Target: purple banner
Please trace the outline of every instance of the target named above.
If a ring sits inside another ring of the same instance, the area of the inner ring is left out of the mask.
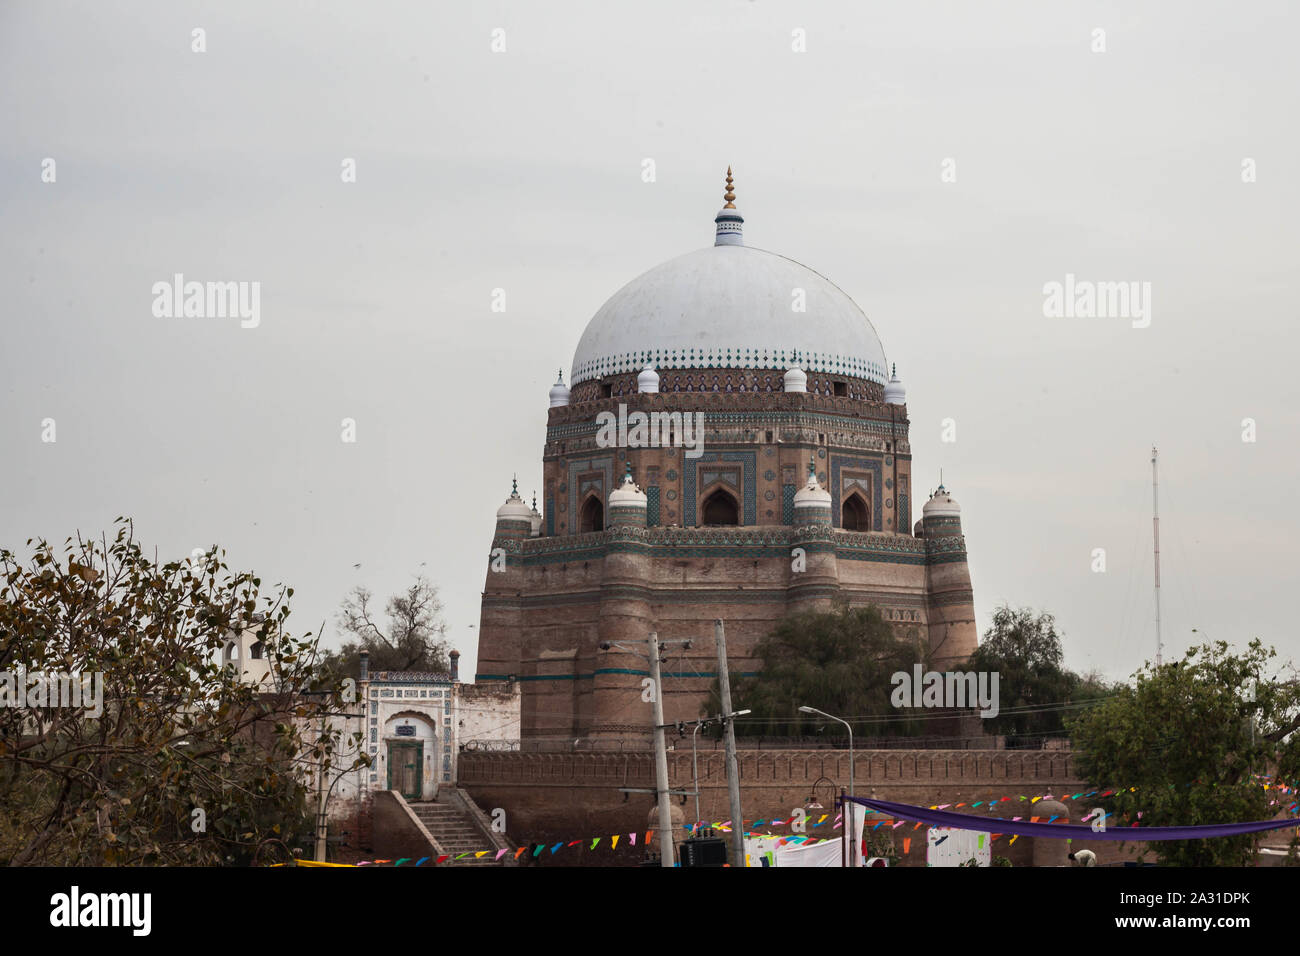
[[[1153,841],[1199,839],[1233,836],[1276,829],[1300,827],[1300,819],[1275,820],[1196,826],[1145,827],[1137,826],[1109,826],[1103,831],[1095,831],[1088,825],[1036,823],[936,810],[879,800],[850,797],[844,798],[895,819],[924,823],[935,826],[1023,836],[1062,839],[1133,841]]]

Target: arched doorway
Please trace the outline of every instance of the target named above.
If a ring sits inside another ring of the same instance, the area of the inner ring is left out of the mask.
[[[848,531],[870,531],[870,510],[860,494],[854,493],[842,504],[841,525],[842,529]]]
[[[387,789],[399,791],[408,802],[436,798],[437,786],[434,772],[438,748],[436,716],[409,709],[391,717],[385,723],[383,732],[386,749]]]
[[[702,508],[702,525],[707,526],[736,526],[740,524],[738,505],[735,498],[720,488],[705,498]]]
[[[598,497],[593,495],[588,497],[582,506],[580,513],[580,523],[579,527],[580,533],[598,532],[603,530],[603,507]]]

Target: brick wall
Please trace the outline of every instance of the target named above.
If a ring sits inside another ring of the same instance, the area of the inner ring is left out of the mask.
[[[506,811],[508,837],[516,843],[564,841],[645,830],[654,799],[649,794],[620,794],[619,787],[654,788],[653,756],[649,753],[530,753],[461,755],[460,783],[489,815],[498,806]],[[1008,795],[1067,794],[1088,788],[1076,775],[1069,752],[1051,751],[857,751],[854,761],[856,794],[918,805],[986,801]],[[785,817],[815,795],[834,817],[833,797],[848,780],[848,751],[766,750],[739,753],[742,807],[746,819]],[[699,753],[701,816],[707,821],[729,820],[723,753],[711,751]],[[537,861],[550,865],[627,865],[640,861],[640,853],[578,853],[574,847],[551,858],[545,851]],[[925,865],[926,828],[905,824],[891,832],[898,850],[910,839],[905,865]],[[669,754],[670,787],[692,789],[691,751]],[[1015,866],[1031,865],[1033,840],[1022,838],[1010,846],[1004,837],[995,844],[993,854],[1009,857]],[[1084,844],[1098,853],[1100,864],[1132,857],[1113,843]],[[688,822],[694,818],[694,798],[672,800]],[[1076,809],[1068,800],[1074,822],[1091,807]],[[1008,812],[1004,803],[998,814],[1029,816],[1024,810]]]

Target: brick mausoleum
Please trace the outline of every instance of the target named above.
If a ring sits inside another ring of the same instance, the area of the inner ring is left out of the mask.
[[[641,698],[647,660],[602,642],[643,641],[652,630],[663,640],[694,639],[691,649],[671,648],[664,669],[664,708],[668,720],[697,718],[717,672],[712,622],[724,620],[732,674],[753,673],[755,644],[791,611],[829,608],[834,598],[878,606],[904,638],[923,643],[940,669],[964,660],[976,647],[975,615],[959,506],[943,487],[929,497],[913,526],[914,489],[904,390],[868,317],[834,283],[791,259],[744,245],[729,172],[725,208],[716,216],[716,244],[665,262],[624,286],[594,315],[577,346],[569,383],[552,387],[543,462],[543,511],[513,493],[498,512],[482,605],[476,681],[516,678],[522,685],[523,739],[600,741],[646,730],[649,707]]]

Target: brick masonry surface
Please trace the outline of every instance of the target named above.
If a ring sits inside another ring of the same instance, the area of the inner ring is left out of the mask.
[[[654,801],[646,794],[623,795],[618,788],[653,788],[653,758],[649,752],[630,753],[462,754],[460,783],[487,813],[498,807],[506,811],[508,836],[514,842],[552,843],[603,836],[602,848],[612,833],[646,832]],[[1091,788],[1075,774],[1069,753],[1040,751],[859,751],[854,757],[856,794],[924,806],[948,803],[985,801],[1006,796],[1063,795]],[[785,818],[815,795],[834,820],[833,796],[848,779],[848,751],[764,750],[739,754],[742,807],[746,820]],[[699,753],[701,815],[708,821],[726,821],[729,814],[722,752],[710,750]],[[632,865],[643,859],[641,853],[565,849],[537,858],[544,865]],[[925,866],[925,828],[908,823],[892,831],[896,848],[901,851],[904,837],[912,841],[903,865]],[[670,787],[674,789],[693,789],[690,749],[669,754]],[[1005,836],[994,844],[993,855],[1008,857],[1016,867],[1032,865],[1033,841],[1023,837],[1010,846]],[[1121,850],[1116,842],[1079,843],[1095,851],[1100,865],[1133,858],[1132,848]],[[674,814],[687,823],[694,815],[693,798],[674,798]],[[998,809],[1000,815],[1030,817],[1027,803],[1016,800]],[[1066,800],[1074,823],[1092,808]]]

